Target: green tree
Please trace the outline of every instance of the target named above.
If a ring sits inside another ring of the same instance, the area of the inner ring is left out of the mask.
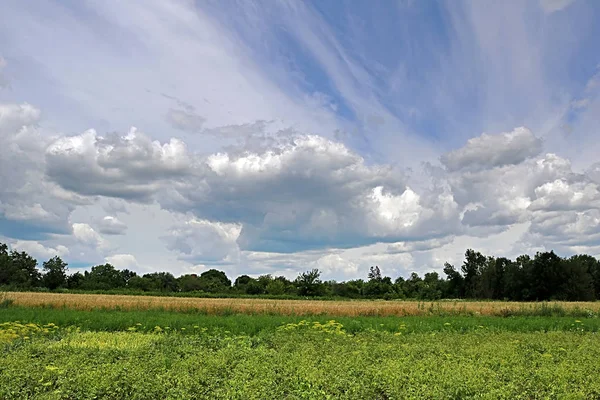
[[[560,291],[564,300],[573,301],[591,301],[595,299],[594,281],[586,258],[575,256],[563,261],[565,278]]]
[[[486,257],[479,252],[477,252],[469,248],[465,253],[465,260],[461,268],[464,277],[465,297],[470,298],[476,298],[479,291],[480,279],[481,270],[482,270],[486,262]]]
[[[168,292],[175,292],[179,291],[179,287],[177,279],[171,273],[167,272],[156,272],[154,273],[144,274],[143,277],[145,279],[150,283],[151,290],[155,291]]]
[[[318,296],[322,295],[323,291],[323,285],[320,279],[321,272],[317,269],[312,269],[311,271],[307,271],[302,273],[296,278],[295,283],[299,295],[304,296]]]
[[[592,279],[594,288],[594,299],[600,299],[600,261],[592,256],[585,254],[575,255],[568,259],[572,262],[575,262],[583,266],[584,269],[588,272]]]
[[[206,292],[217,293],[224,293],[228,291],[231,287],[231,282],[224,272],[215,269],[211,269],[204,272],[200,275],[201,289]]]
[[[66,285],[68,289],[80,289],[82,285],[85,278],[84,275],[80,272],[78,271],[68,276],[67,279]]]
[[[458,272],[454,266],[446,262],[444,265],[443,271],[446,276],[446,282],[445,291],[442,295],[446,298],[464,298],[464,279],[462,275]]]
[[[275,279],[270,281],[267,285],[266,289],[266,293],[267,293],[271,295],[281,295],[285,293],[286,288],[285,283],[280,280],[275,280]]]
[[[92,267],[90,271],[86,271],[84,275],[84,280],[82,284],[82,288],[92,290],[106,290],[122,288],[125,286],[125,280],[119,270],[115,269],[115,267],[108,263],[100,265]]]
[[[44,273],[42,279],[43,285],[49,289],[54,290],[61,287],[65,287],[67,283],[67,264],[58,256],[56,256],[43,263],[43,268]]]
[[[561,288],[567,277],[562,258],[557,255],[552,251],[548,252],[537,252],[531,265],[531,269],[528,275],[528,283],[530,286],[530,296],[529,300],[541,300],[564,299],[566,293],[561,293]]]
[[[182,292],[186,292],[197,291],[201,290],[202,284],[199,278],[196,274],[188,274],[186,275],[181,275],[178,279],[179,286]]]
[[[9,268],[8,284],[21,288],[30,288],[39,286],[41,279],[41,275],[37,267],[37,261],[25,252],[12,251],[9,256]]]

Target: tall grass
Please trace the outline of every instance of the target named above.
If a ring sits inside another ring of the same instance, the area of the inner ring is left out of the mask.
[[[428,302],[367,300],[345,301],[248,299],[214,298],[192,298],[86,294],[35,293],[30,292],[8,292],[5,300],[12,301],[16,306],[35,307],[64,308],[80,310],[164,310],[185,312],[192,311],[209,315],[229,315],[238,314],[261,315],[316,316],[322,315],[355,317],[366,316],[423,316],[427,315],[448,316],[471,316],[475,315],[496,316],[554,316],[595,317],[600,311],[600,302],[553,302],[531,303],[480,301],[450,301]]]

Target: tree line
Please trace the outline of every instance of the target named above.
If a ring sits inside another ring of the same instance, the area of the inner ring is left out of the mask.
[[[315,269],[300,273],[294,281],[282,276],[263,275],[255,278],[245,275],[238,276],[233,283],[224,272],[212,268],[200,274],[187,274],[177,277],[168,272],[158,272],[139,275],[135,272],[127,269],[120,270],[108,263],[94,266],[88,271],[68,274],[68,265],[58,255],[42,263],[41,272],[38,268],[38,261],[25,252],[10,251],[6,244],[0,243],[0,287],[16,290],[51,290],[157,292],[171,293],[184,292],[228,296],[243,295],[360,298],[383,299],[414,299],[427,300],[450,299],[489,299],[523,301],[563,300],[568,301],[590,301],[600,299],[600,261],[589,255],[575,255],[566,259],[552,252],[537,252],[533,258],[528,255],[522,255],[513,260],[507,258],[487,256],[471,249],[466,251],[464,261],[459,267],[446,263],[443,268],[444,277],[435,272],[428,272],[422,277],[414,272],[408,278],[383,276],[379,266],[371,267],[365,279],[350,280],[345,282],[323,281],[319,270]]]

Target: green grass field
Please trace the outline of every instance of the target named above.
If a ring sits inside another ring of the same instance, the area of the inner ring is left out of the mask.
[[[452,399],[475,398],[500,399],[600,399],[600,343],[599,318],[549,317],[430,316],[426,317],[316,317],[256,315],[212,315],[163,311],[81,311],[66,309],[9,307],[0,310],[0,399],[396,399]]]

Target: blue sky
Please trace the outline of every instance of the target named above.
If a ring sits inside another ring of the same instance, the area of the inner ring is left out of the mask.
[[[597,142],[600,102],[599,4],[583,0],[535,0],[518,2],[454,1],[301,2],[300,1],[142,1],[4,2],[0,5],[0,131],[6,144],[0,164],[0,239],[42,258],[60,253],[73,267],[108,261],[143,272],[167,269],[177,274],[217,266],[231,273],[295,275],[300,270],[319,266],[327,276],[342,279],[364,275],[375,262],[391,275],[441,268],[446,260],[457,263],[467,246],[509,256],[551,247],[564,253],[600,251],[594,235],[600,231]]]

